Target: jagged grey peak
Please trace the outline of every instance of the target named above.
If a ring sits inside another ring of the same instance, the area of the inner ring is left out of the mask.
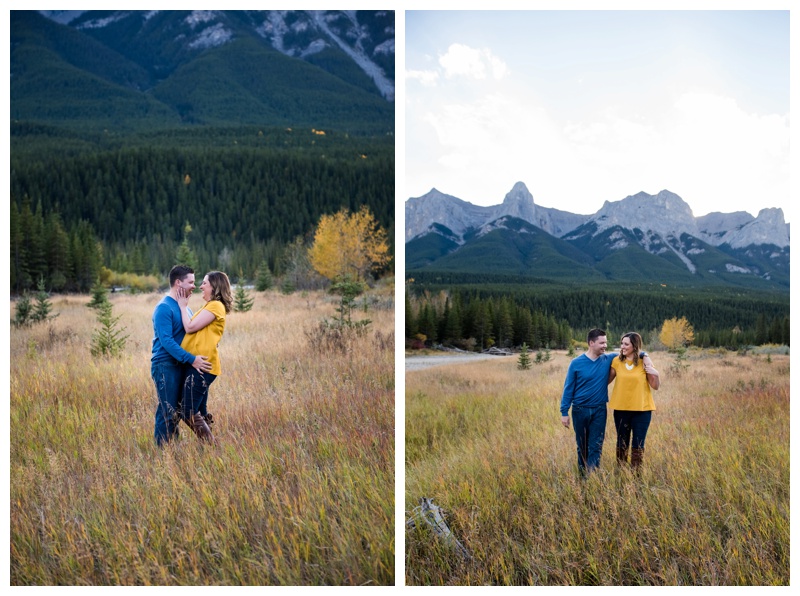
[[[746,224],[754,221],[754,217],[748,213],[743,211],[739,211],[728,214],[717,212],[713,212],[701,217],[696,218],[701,237],[705,241],[714,246],[721,244],[721,238],[726,234],[734,230],[738,230]]]
[[[632,230],[637,228],[644,232],[654,232],[666,238],[670,236],[678,237],[685,232],[699,238],[698,226],[689,205],[676,194],[663,189],[656,196],[641,192],[616,202],[606,201],[603,206],[589,221],[597,224],[598,232],[617,226]]]
[[[753,220],[736,229],[730,231],[721,237],[719,244],[727,244],[734,248],[742,248],[753,245],[773,244],[781,248],[789,246],[789,230],[784,218],[783,210],[779,208],[766,208],[759,211],[758,216]]]
[[[497,206],[492,216],[496,218],[508,215],[519,218],[531,223],[535,223],[537,219],[537,209],[534,203],[533,197],[523,182],[517,182],[509,193],[505,197],[501,205]]]
[[[508,216],[519,218],[555,236],[559,237],[583,224],[589,216],[575,214],[535,205],[533,197],[523,182],[517,182],[501,204],[487,207],[478,206],[434,189],[421,197],[409,199],[406,203],[406,242],[431,230],[431,226],[435,223],[441,224],[460,236],[469,229],[479,229],[495,220]]]
[[[439,224],[448,228],[458,236],[462,236],[467,230],[479,227],[484,224],[491,213],[492,208],[477,206],[473,204],[443,193],[434,188],[421,197],[409,198],[405,205],[405,238],[406,242],[429,231],[434,224]]]

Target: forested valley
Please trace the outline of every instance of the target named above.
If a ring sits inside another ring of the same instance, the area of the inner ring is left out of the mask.
[[[12,126],[10,245],[12,294],[35,288],[41,279],[48,291],[88,291],[104,267],[116,272],[163,277],[174,264],[181,245],[190,249],[199,270],[224,269],[234,279],[252,280],[259,269],[268,266],[271,273],[279,276],[292,266],[292,250],[306,245],[320,216],[346,208],[354,212],[365,204],[393,242],[394,214],[394,140],[392,136],[354,136],[329,130],[274,128],[191,129],[118,138],[111,134],[77,136],[52,127],[23,124]]]
[[[406,275],[406,337],[409,343],[443,344],[470,350],[484,349],[493,346],[518,349],[524,342],[532,349],[567,349],[573,339],[583,342],[589,329],[600,326],[608,332],[611,346],[625,332],[637,330],[647,342],[655,341],[664,322],[669,319],[685,317],[694,329],[694,345],[700,347],[721,347],[735,350],[747,346],[769,344],[790,345],[790,311],[788,294],[713,288],[664,288],[657,284],[627,285],[598,284],[578,286],[505,275],[474,277],[470,283],[467,276],[452,275],[418,271]]]

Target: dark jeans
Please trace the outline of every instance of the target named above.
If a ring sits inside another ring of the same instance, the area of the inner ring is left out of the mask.
[[[630,445],[635,449],[644,449],[645,441],[647,433],[652,417],[652,411],[638,411],[614,410],[613,414],[615,427],[617,431],[617,449],[627,450]]]
[[[607,409],[605,403],[601,406],[587,407],[572,406],[572,412],[573,422],[576,438],[578,461],[578,466],[581,473],[585,473],[599,467],[607,418]]]
[[[178,424],[179,420],[178,405],[184,374],[183,365],[166,362],[151,363],[151,375],[155,385],[157,393],[158,403],[155,415],[154,436],[156,444],[160,446],[178,434]]]
[[[208,390],[210,385],[217,377],[209,373],[201,373],[191,366],[184,366],[184,373],[181,404],[181,416],[184,420],[188,420],[193,414],[199,412],[205,417],[207,413]]]

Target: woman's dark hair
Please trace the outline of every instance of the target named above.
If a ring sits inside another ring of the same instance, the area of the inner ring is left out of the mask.
[[[621,339],[628,338],[631,344],[633,353],[633,361],[635,366],[638,365],[639,357],[642,347],[643,342],[641,337],[639,333],[633,332],[628,332],[623,335]],[[625,359],[620,350],[620,354],[619,356],[620,360],[626,360]]]
[[[208,280],[212,289],[211,300],[217,300],[221,302],[225,308],[226,314],[231,312],[233,301],[231,288],[228,276],[224,272],[216,271],[212,271],[207,274]]]

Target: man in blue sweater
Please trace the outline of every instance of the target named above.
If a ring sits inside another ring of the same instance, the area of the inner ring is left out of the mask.
[[[189,294],[195,290],[194,270],[184,265],[176,265],[169,273],[170,292],[157,305],[153,314],[154,337],[152,346],[151,373],[157,391],[158,403],[155,415],[155,424],[154,435],[156,444],[160,446],[178,433],[178,405],[182,385],[184,364],[190,364],[200,372],[209,372],[212,366],[203,355],[193,355],[185,350],[180,345],[185,335],[180,308],[176,299],[182,294]]]
[[[567,429],[571,425],[568,413],[571,405],[576,439],[579,471],[583,475],[599,466],[607,418],[608,386],[610,366],[615,354],[606,354],[607,336],[604,330],[595,328],[588,332],[588,351],[572,360],[568,368],[560,408],[562,423]]]

